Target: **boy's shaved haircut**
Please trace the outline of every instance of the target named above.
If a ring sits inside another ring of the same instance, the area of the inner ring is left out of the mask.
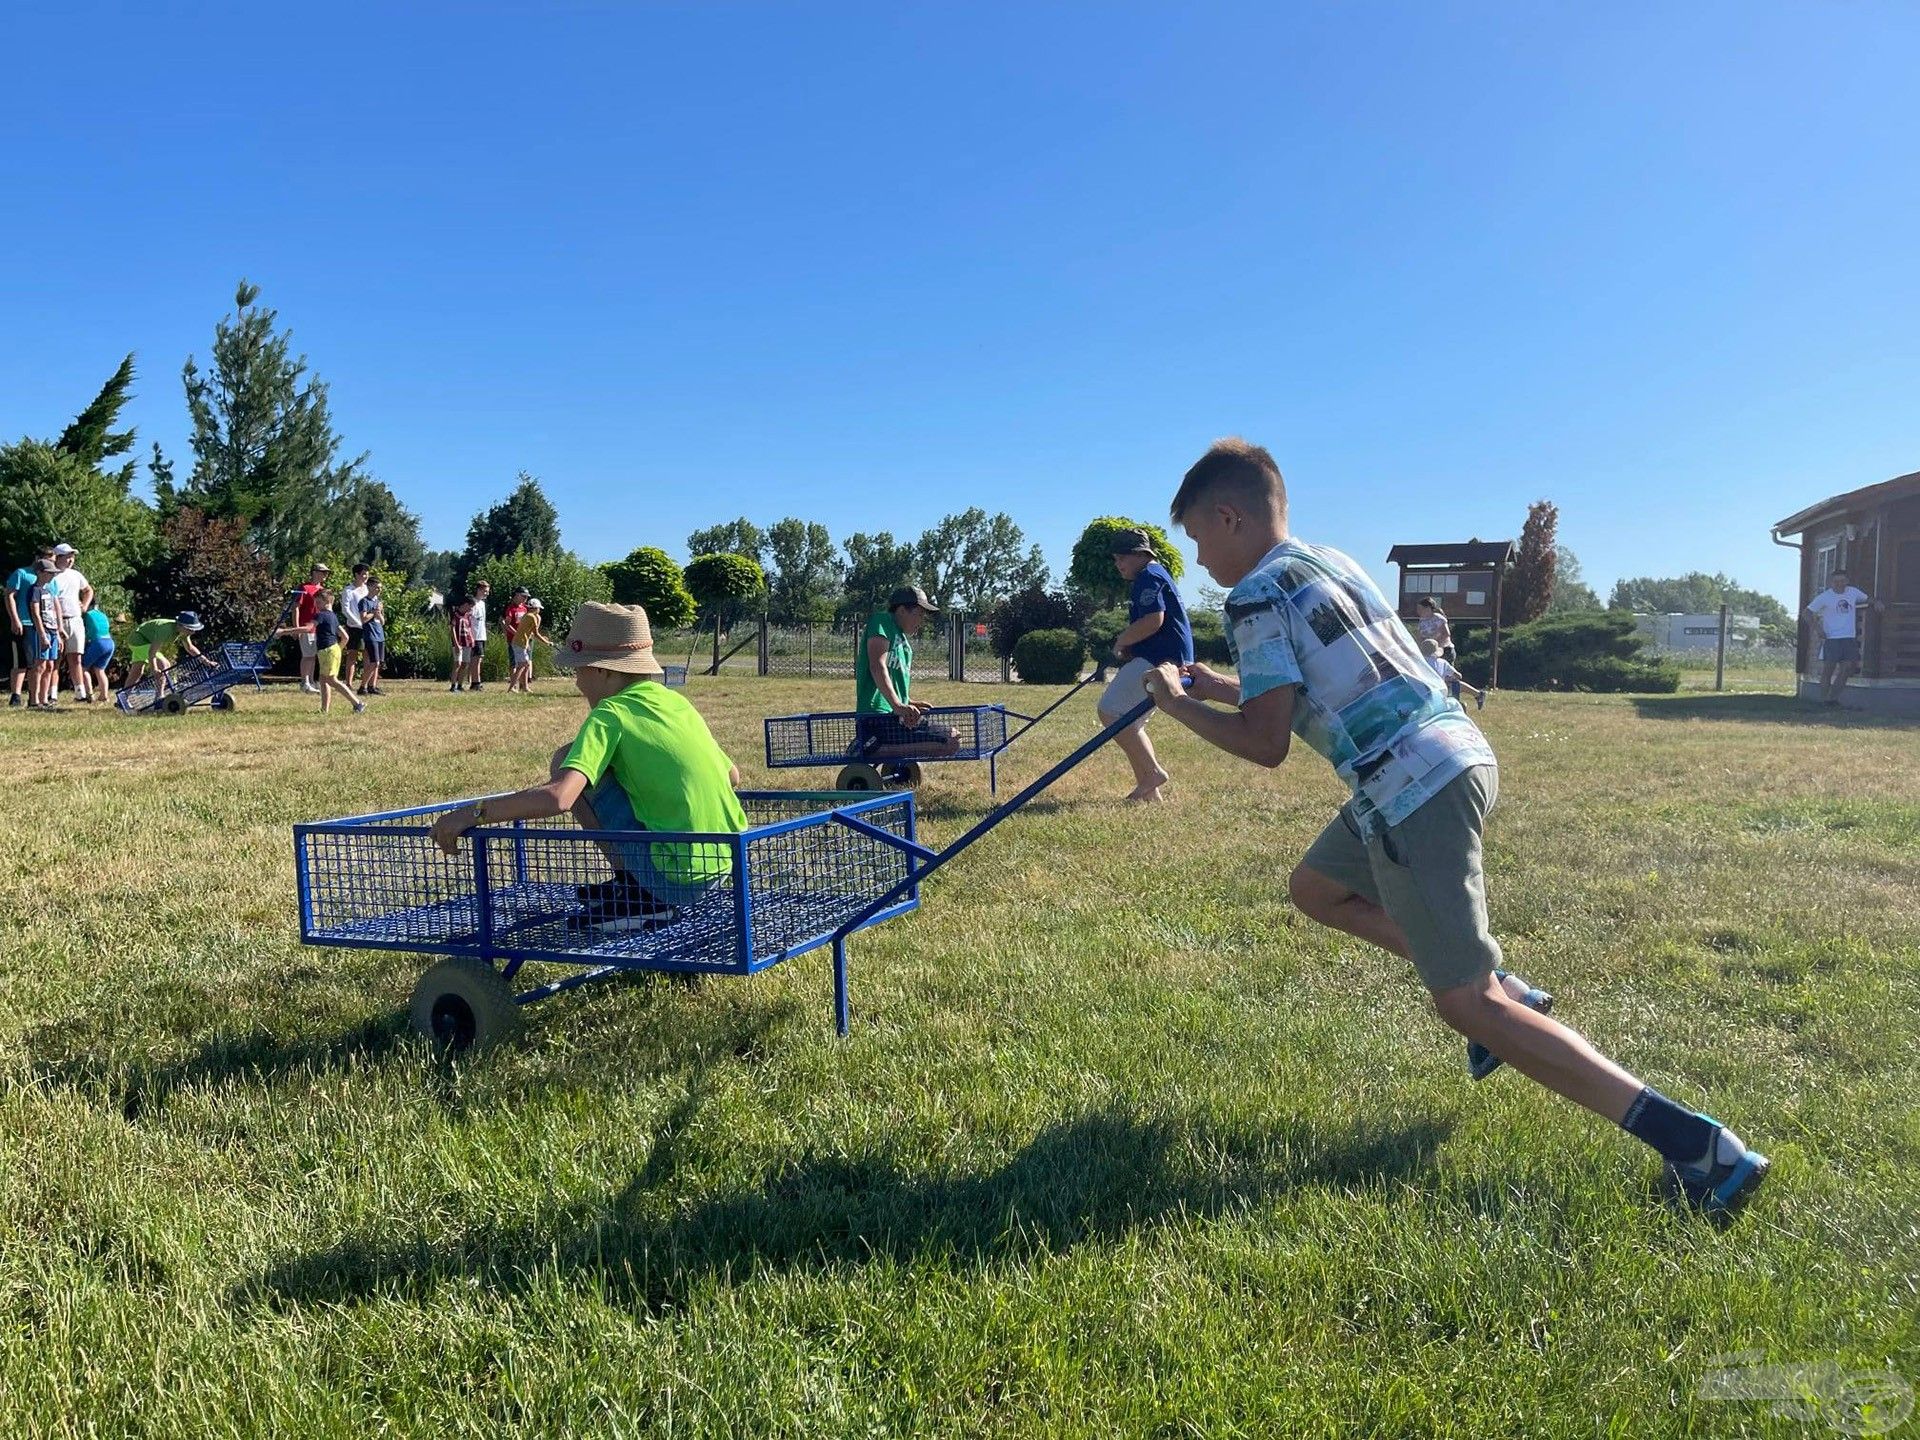
[[[1204,500],[1217,495],[1237,502],[1247,508],[1264,511],[1271,504],[1284,525],[1287,515],[1287,498],[1284,478],[1268,449],[1235,436],[1217,440],[1186,473],[1170,507],[1170,516],[1175,525]]]

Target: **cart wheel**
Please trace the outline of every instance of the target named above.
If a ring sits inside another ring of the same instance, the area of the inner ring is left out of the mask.
[[[184,714],[188,708],[187,704],[182,697],[174,693],[169,693],[160,701],[160,708],[166,715],[175,716]]]
[[[847,765],[838,774],[835,788],[842,791],[865,792],[879,791],[886,787],[880,771],[870,764],[856,762]]]
[[[889,787],[897,789],[916,790],[920,787],[923,777],[922,767],[917,761],[894,762],[884,768],[885,780]]]
[[[236,707],[236,703],[232,695],[228,692],[222,692],[213,696],[209,703],[211,708],[217,711],[233,711]]]
[[[430,1038],[441,1052],[453,1054],[479,1054],[511,1038],[521,1027],[522,1018],[507,981],[489,964],[472,956],[446,958],[429,969],[416,984],[410,1006],[410,1020],[415,1029]]]

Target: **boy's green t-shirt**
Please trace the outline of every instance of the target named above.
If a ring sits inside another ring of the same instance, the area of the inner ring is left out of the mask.
[[[901,701],[908,701],[913,649],[911,642],[889,610],[874,612],[861,639],[856,658],[856,710],[861,713],[891,713],[893,706],[882,693],[872,674],[868,656],[868,642],[877,636],[888,642],[886,665],[896,693]]]
[[[641,681],[594,706],[563,763],[597,785],[610,769],[640,824],[650,830],[708,834],[738,834],[746,828],[745,813],[730,783],[731,762],[712,736],[701,714],[683,695],[660,684]],[[652,862],[666,875],[680,882],[701,883],[730,874],[732,864],[729,850],[715,845],[657,844],[651,847]]]
[[[176,620],[156,619],[141,623],[133,632],[133,640],[138,644],[149,646],[153,652],[166,655],[170,658],[172,648],[176,642],[180,631]]]

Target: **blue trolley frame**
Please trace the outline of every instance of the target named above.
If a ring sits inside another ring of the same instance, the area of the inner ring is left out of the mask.
[[[886,794],[855,800],[836,792],[746,791],[740,797],[750,812],[770,816],[736,836],[576,829],[567,823],[517,822],[472,828],[455,856],[444,855],[431,838],[433,819],[469,799],[293,827],[301,942],[311,945],[473,956],[512,980],[529,961],[571,967],[574,973],[514,994],[522,1007],[591,982],[629,971],[746,975],[832,944],[836,1029],[845,1035],[848,1025],[846,935],[918,908],[911,864],[933,853],[917,843],[912,795]],[[723,848],[731,862],[728,877],[667,925],[612,935],[571,924],[583,911],[571,888],[576,879],[609,875],[601,844]]]
[[[267,652],[271,642],[243,642],[229,641],[197,656],[188,656],[168,668],[164,694],[158,688],[156,676],[145,679],[138,685],[116,691],[115,704],[124,713],[164,713],[165,696],[178,695],[186,708],[207,701],[218,701],[229,690],[250,682],[257,690],[264,688],[259,676],[267,666]]]
[[[957,730],[961,747],[952,755],[921,755],[910,757],[916,764],[988,761],[991,794],[997,797],[997,757],[1096,678],[1097,671],[1072,686],[1036,715],[1028,715],[998,703],[969,706],[929,707],[925,720]],[[886,717],[847,712],[815,712],[766,718],[764,722],[765,759],[769,769],[847,765],[864,761],[857,738],[860,721],[884,721]],[[915,732],[903,726],[893,743],[912,744]],[[878,764],[902,763],[883,758]],[[1012,729],[1010,722],[1025,722]]]

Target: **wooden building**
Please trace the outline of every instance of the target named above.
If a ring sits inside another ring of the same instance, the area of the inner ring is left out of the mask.
[[[1496,623],[1499,612],[1500,583],[1514,548],[1512,541],[1473,542],[1393,546],[1386,559],[1401,566],[1398,613],[1405,620],[1417,618],[1416,604],[1423,599],[1433,600],[1454,626]]]
[[[1397,612],[1409,624],[1418,620],[1418,602],[1429,599],[1447,616],[1450,626],[1458,632],[1480,624],[1490,627],[1488,687],[1498,686],[1501,622],[1501,585],[1515,546],[1511,541],[1482,542],[1476,539],[1459,543],[1394,545],[1386,559],[1401,566]]]
[[[1846,569],[1852,583],[1885,608],[1860,610],[1862,663],[1845,691],[1849,706],[1887,713],[1920,715],[1920,471],[1820,501],[1772,526],[1774,540],[1800,551],[1799,610],[1801,620],[1796,667],[1801,697],[1820,698],[1819,627],[1806,621],[1804,607],[1824,588],[1834,569]]]

